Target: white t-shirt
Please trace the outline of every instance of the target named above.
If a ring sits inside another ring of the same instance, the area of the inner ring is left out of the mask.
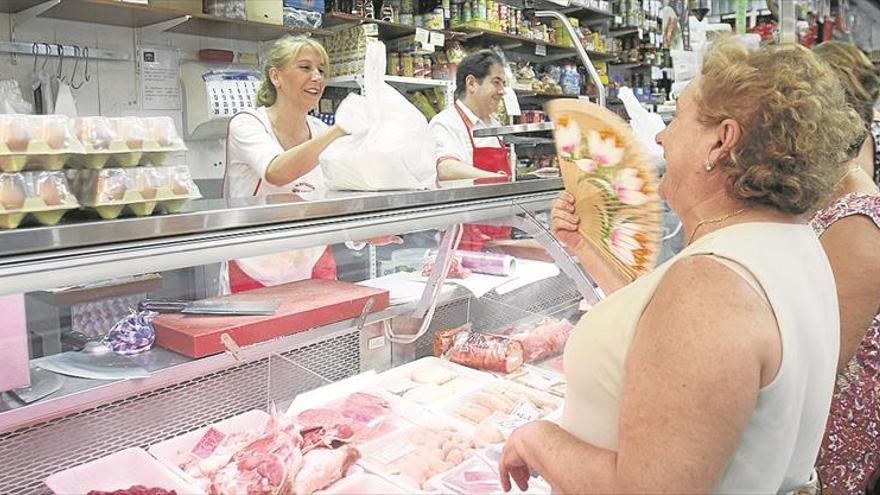
[[[451,107],[444,110],[433,117],[429,124],[429,129],[436,140],[435,157],[436,162],[442,159],[452,158],[467,164],[473,164],[473,149],[470,135],[464,122],[455,108]],[[456,104],[470,121],[473,129],[478,129],[490,127],[497,127],[501,125],[497,120],[491,117],[485,121],[480,119],[461,101],[457,99]],[[498,137],[473,138],[473,146],[480,147],[503,147]]]
[[[296,192],[306,199],[314,199],[320,196],[326,189],[324,178],[319,165],[309,172],[286,186],[274,186],[266,181],[266,172],[269,165],[274,158],[285,151],[276,137],[265,106],[235,114],[229,123],[227,146],[227,169],[224,194],[228,198],[240,197],[263,196],[268,194]],[[328,126],[316,118],[307,115],[307,124],[312,138],[316,137],[327,130]]]
[[[323,174],[319,165],[303,176],[284,186],[274,186],[266,181],[266,170],[273,159],[284,151],[275,134],[265,107],[259,107],[238,114],[230,120],[227,143],[227,172],[223,192],[227,198],[261,196],[272,194],[296,192],[302,199],[312,200],[321,198],[326,190]],[[316,246],[308,248],[298,249],[272,254],[235,260],[243,272],[264,285],[269,286],[311,278],[313,268],[325,250],[326,246]],[[307,123],[312,139],[326,131],[328,126],[314,117],[307,116]]]

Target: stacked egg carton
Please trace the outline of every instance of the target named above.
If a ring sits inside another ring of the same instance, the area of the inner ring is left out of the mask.
[[[77,200],[70,191],[64,174],[61,170],[72,155],[83,151],[82,146],[73,135],[69,119],[64,116],[50,115],[38,116],[10,114],[0,116],[0,228],[15,228],[27,218],[44,225],[53,225],[60,221],[66,212],[78,207]]]
[[[157,208],[169,212],[178,212],[186,201],[202,197],[185,166],[162,166],[169,154],[186,150],[170,117],[123,117],[119,118],[87,117],[72,119],[62,115],[12,115],[0,115],[0,228],[16,228],[27,218],[44,225],[53,225],[59,222],[66,212],[79,207],[94,210],[103,218],[117,218],[124,210],[138,216],[152,214]],[[66,166],[73,170],[61,171]]]
[[[74,130],[84,149],[82,153],[74,154],[69,165],[76,170],[68,170],[68,179],[82,206],[96,212],[103,219],[115,218],[124,212],[139,216],[149,215],[158,210],[170,213],[178,212],[188,200],[202,197],[186,166],[162,166],[169,155],[186,149],[170,117],[121,117],[117,118],[97,117],[84,117],[74,120]]]

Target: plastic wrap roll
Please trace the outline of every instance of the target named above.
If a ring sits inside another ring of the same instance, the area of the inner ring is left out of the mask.
[[[461,258],[461,262],[463,267],[468,269],[475,273],[503,276],[508,276],[514,273],[516,268],[515,258],[509,255],[493,253],[464,251],[456,251],[456,255]]]

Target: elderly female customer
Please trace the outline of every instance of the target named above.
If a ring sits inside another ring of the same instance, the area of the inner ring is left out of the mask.
[[[853,45],[838,41],[830,41],[821,44],[814,48],[815,53],[834,68],[843,83],[849,102],[859,114],[870,132],[859,150],[854,163],[861,168],[876,184],[880,185],[880,117],[873,107],[880,96],[880,77],[869,58]]]
[[[675,257],[628,286],[598,265],[590,270],[610,296],[584,316],[566,345],[564,360],[568,389],[561,426],[545,421],[532,422],[515,431],[506,443],[500,463],[502,482],[509,489],[511,477],[522,488],[533,471],[542,476],[560,493],[785,493],[815,484],[812,473],[831,399],[839,338],[838,309],[832,271],[817,238],[801,218],[832,188],[839,174],[828,164],[846,160],[846,144],[856,141],[860,129],[834,74],[809,51],[799,47],[751,51],[733,41],[719,42],[705,57],[701,75],[687,87],[678,104],[675,121],[656,138],[664,149],[667,168],[659,191],[683,221],[688,246]],[[579,234],[570,195],[561,195],[553,211],[553,230],[588,265],[599,263]]]
[[[873,170],[876,144],[868,132],[873,124],[873,105],[880,91],[880,81],[870,60],[854,45],[834,41],[821,44],[813,51],[839,75],[849,102],[862,118],[864,146],[854,149],[855,158],[839,167],[843,175],[829,200],[823,203],[811,222],[829,258],[836,282],[840,307],[841,341],[838,364],[838,375],[825,435],[817,464],[821,481],[826,492],[836,494],[864,493],[873,475],[880,474],[880,248],[880,195],[867,170]]]

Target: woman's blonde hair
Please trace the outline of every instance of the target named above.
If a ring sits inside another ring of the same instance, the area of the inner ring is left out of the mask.
[[[864,130],[858,115],[846,101],[844,91],[836,75],[813,53],[801,46],[777,46],[751,50],[733,37],[716,42],[704,59],[696,101],[701,120],[705,125],[716,125],[725,119],[734,119],[742,129],[741,139],[719,163],[729,174],[728,191],[733,197],[748,203],[767,205],[788,213],[801,214],[811,209],[830,192],[845,171],[844,163],[848,162],[850,148],[863,137]]]
[[[880,94],[880,79],[869,58],[861,51],[853,45],[838,41],[827,41],[814,48],[813,52],[830,65],[840,78],[845,90],[848,101],[859,114],[864,122],[866,129],[870,128],[874,113],[874,105]]]
[[[267,54],[265,66],[263,70],[263,80],[256,94],[256,105],[261,106],[270,106],[274,104],[277,98],[277,91],[269,76],[270,69],[275,68],[281,71],[288,62],[297,59],[302,51],[307,48],[311,48],[319,54],[326,70],[330,66],[328,54],[321,43],[314,39],[300,36],[288,36],[277,40]]]

